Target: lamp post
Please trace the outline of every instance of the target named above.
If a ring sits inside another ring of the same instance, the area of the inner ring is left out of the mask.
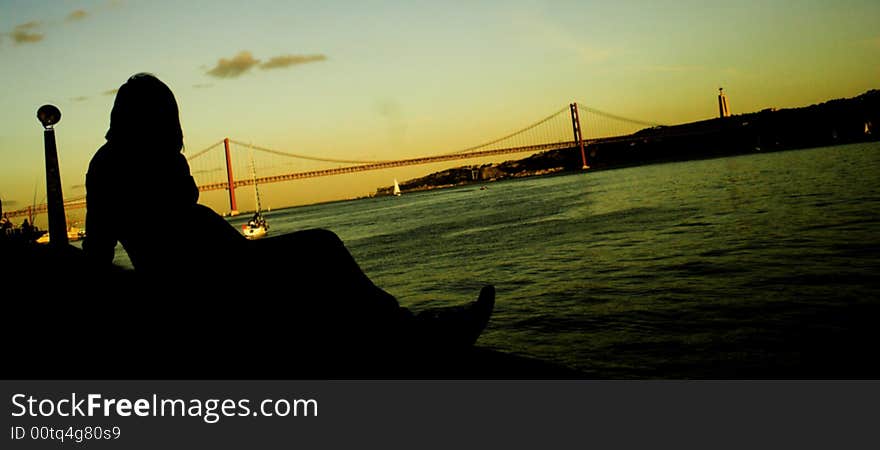
[[[44,127],[44,140],[47,188],[47,203],[50,245],[54,247],[60,247],[68,245],[66,216],[64,210],[62,188],[60,178],[58,157],[54,131],[54,125],[61,120],[61,112],[56,106],[47,104],[40,107],[37,112],[37,117]]]

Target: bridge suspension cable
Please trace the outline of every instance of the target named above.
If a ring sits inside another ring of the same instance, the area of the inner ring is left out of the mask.
[[[664,126],[664,124],[649,122],[641,120],[623,117],[592,108],[584,106],[578,101],[578,108],[583,111],[588,112],[601,116],[608,118],[630,123],[640,125],[653,127],[658,126]]]
[[[533,129],[551,120],[568,110],[568,106],[561,109],[538,121],[530,125],[519,130],[496,139],[477,145],[453,152],[448,153],[444,153],[444,155],[461,154],[477,150],[478,149],[489,146],[508,139]]]
[[[371,164],[388,162],[385,160],[350,160],[344,159],[324,158],[286,152],[281,151],[258,146],[230,139],[230,142],[255,150],[261,151],[281,156],[306,160],[324,162],[329,162],[351,164]]]
[[[201,156],[211,150],[215,148],[223,143],[223,140],[221,140],[195,153],[188,156],[187,159],[191,161]]]
[[[571,147],[576,143],[568,141],[511,148],[484,150],[462,154],[450,154],[408,159],[339,167],[333,168],[281,174],[272,176],[263,176],[252,179],[239,179],[234,181],[233,188],[257,184],[270,183],[300,179],[384,169],[437,162],[469,159],[477,157],[484,157],[517,153],[534,152]],[[227,181],[199,184],[198,189],[202,191],[220,190],[230,188]]]

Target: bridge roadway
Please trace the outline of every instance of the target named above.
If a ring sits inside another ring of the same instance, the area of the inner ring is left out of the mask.
[[[535,152],[574,147],[575,142],[557,142],[553,143],[463,153],[440,155],[400,160],[380,161],[373,163],[294,173],[256,178],[256,183],[261,184],[335,175],[414,165],[418,165],[438,162],[469,159],[515,153]],[[228,185],[227,181],[198,186],[200,191],[226,190]],[[234,180],[234,188],[255,184],[253,179]]]
[[[573,141],[559,142],[481,151],[449,154],[390,161],[381,161],[373,163],[312,171],[300,172],[257,178],[256,182],[262,184],[343,174],[438,162],[471,159],[508,154],[545,151],[577,147],[577,143]],[[44,213],[48,210],[46,203],[5,213],[10,218]],[[583,141],[585,146],[597,143],[605,143],[636,140],[641,139],[631,135],[587,139]],[[200,191],[224,190],[228,189],[228,182],[206,184],[198,186]],[[86,206],[85,199],[79,198],[74,200],[69,200],[64,203],[65,209],[80,209]],[[242,179],[233,181],[235,188],[254,184],[254,179]]]
[[[34,215],[46,213],[48,208],[47,203],[36,205],[35,206],[13,211],[4,212],[4,215],[10,218],[22,216],[28,216],[32,214]],[[84,198],[80,199],[68,200],[64,202],[65,210],[76,209],[81,209],[86,207],[86,202]]]
[[[373,163],[312,171],[300,172],[256,178],[256,183],[262,184],[351,173],[438,162],[469,159],[506,154],[544,151],[563,148],[569,148],[575,146],[575,142],[569,141],[510,148],[498,149],[464,153],[440,155],[400,160],[380,161]],[[7,217],[27,216],[31,214],[41,214],[47,212],[47,204],[42,204],[32,207],[8,212]],[[201,185],[197,186],[200,191],[228,190],[228,182],[220,182]],[[64,203],[65,210],[85,208],[86,204],[84,199],[78,199]],[[234,188],[253,185],[254,179],[240,179],[233,182]]]
[[[374,170],[447,161],[471,159],[508,154],[545,151],[570,148],[574,149],[578,147],[578,143],[573,141],[558,142],[480,151],[439,155],[401,160],[379,161],[373,163],[294,173],[256,178],[256,183],[261,184],[278,182]],[[600,143],[624,142],[643,139],[643,138],[631,135],[583,139],[584,146]],[[228,190],[227,182],[198,185],[199,191]],[[240,179],[233,182],[235,188],[254,184],[254,179]]]

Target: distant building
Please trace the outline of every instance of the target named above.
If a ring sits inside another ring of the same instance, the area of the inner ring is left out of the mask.
[[[730,112],[728,102],[726,97],[723,91],[723,88],[719,88],[718,102],[719,106],[719,116],[722,118],[730,116]]]

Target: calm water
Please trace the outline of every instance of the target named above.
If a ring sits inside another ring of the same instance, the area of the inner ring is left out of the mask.
[[[413,309],[474,300],[482,284],[495,284],[498,296],[495,315],[480,341],[480,345],[559,362],[598,377],[806,377],[874,375],[854,361],[862,357],[874,359],[873,351],[880,289],[874,277],[880,270],[880,144],[875,143],[639,167],[564,176],[491,183],[486,191],[475,186],[289,209],[268,213],[273,234],[320,226],[337,232],[373,281]]]

